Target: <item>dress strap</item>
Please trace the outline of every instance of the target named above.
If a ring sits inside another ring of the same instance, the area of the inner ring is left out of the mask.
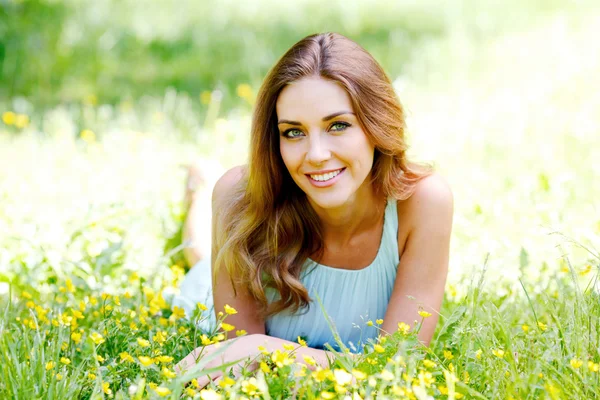
[[[396,266],[399,261],[398,240],[398,224],[397,199],[389,197],[387,201],[384,225],[384,233],[381,244],[383,252],[389,263],[390,263]]]

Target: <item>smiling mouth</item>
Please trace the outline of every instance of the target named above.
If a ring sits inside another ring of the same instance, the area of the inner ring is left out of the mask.
[[[323,174],[307,174],[310,178],[316,181],[321,182],[325,182],[330,180],[334,178],[342,172],[345,168],[341,168],[341,169],[327,173]]]

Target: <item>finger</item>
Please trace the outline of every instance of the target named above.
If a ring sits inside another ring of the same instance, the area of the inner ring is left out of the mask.
[[[202,389],[209,385],[210,382],[214,382],[218,379],[222,379],[222,373],[221,371],[217,371],[210,374],[199,377],[197,379],[199,386],[200,389]]]
[[[191,352],[184,358],[176,364],[174,368],[175,372],[179,373],[183,373],[187,370],[191,369],[194,365],[196,365],[197,360],[200,353],[200,348],[197,348]]]

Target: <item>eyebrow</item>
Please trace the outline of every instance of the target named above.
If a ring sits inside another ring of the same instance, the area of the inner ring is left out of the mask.
[[[346,114],[355,115],[355,113],[348,111],[341,111],[329,115],[322,118],[322,121],[326,122],[327,121],[332,119],[338,116]],[[292,125],[299,126],[303,125],[301,123],[297,121],[285,120],[279,120],[277,125],[282,124],[287,124]]]

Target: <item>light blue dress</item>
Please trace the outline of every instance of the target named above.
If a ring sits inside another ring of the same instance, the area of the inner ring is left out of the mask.
[[[399,256],[397,240],[398,224],[396,201],[389,199],[384,214],[384,225],[380,247],[374,261],[368,266],[359,270],[333,268],[308,260],[299,278],[308,291],[312,301],[307,309],[301,309],[295,314],[285,311],[266,319],[266,334],[295,342],[299,336],[306,340],[309,347],[324,349],[327,343],[339,352],[340,348],[323,312],[327,313],[331,325],[338,331],[340,341],[352,352],[361,352],[363,344],[377,337],[378,331],[375,321],[384,317],[393,288],[399,261]],[[180,289],[180,294],[172,298],[172,304],[184,308],[188,317],[193,312],[197,302],[201,302],[209,307],[209,318],[199,323],[199,328],[209,330],[217,323],[214,315],[210,271],[210,256],[195,265],[185,277]],[[267,289],[266,296],[271,303],[280,295],[273,289]],[[373,321],[373,326],[366,325],[369,320]]]

